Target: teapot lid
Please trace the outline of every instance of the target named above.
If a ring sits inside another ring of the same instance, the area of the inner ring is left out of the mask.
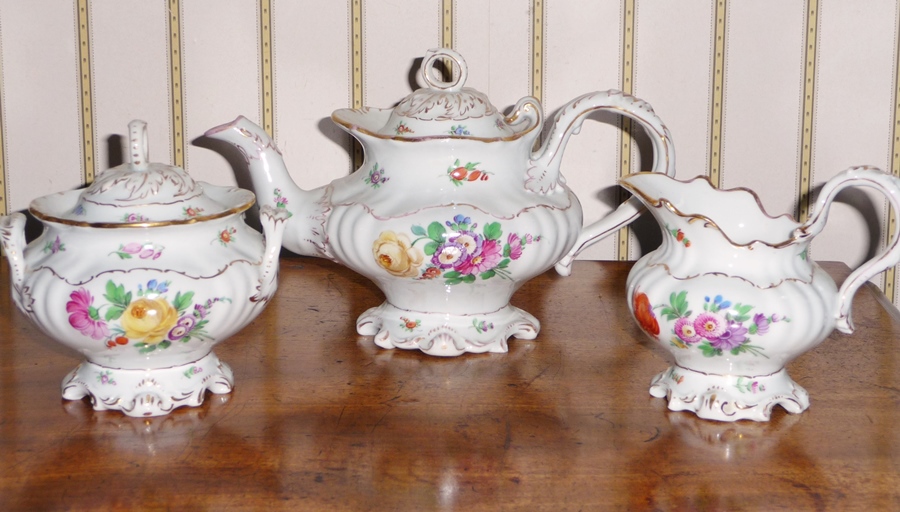
[[[461,54],[446,48],[435,48],[427,51],[416,77],[419,88],[404,99],[392,109],[374,109],[366,108],[359,110],[344,109],[336,111],[332,117],[339,124],[383,138],[407,139],[456,138],[495,140],[514,138],[535,127],[515,117],[508,119],[490,102],[486,95],[472,88],[464,87],[467,77],[467,66]],[[457,72],[453,80],[446,82],[439,77],[434,65],[440,59],[451,59]]]
[[[230,187],[219,187],[206,184],[209,190],[204,190],[204,183],[195,181],[181,167],[148,162],[147,122],[135,120],[129,124],[128,162],[103,171],[88,188],[38,198],[31,203],[30,210],[39,219],[79,225],[106,227],[142,227],[199,222],[243,211],[253,205],[255,197],[251,191]]]

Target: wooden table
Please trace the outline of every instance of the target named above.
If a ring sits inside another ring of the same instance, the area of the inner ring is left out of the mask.
[[[10,304],[6,264],[0,278],[0,510],[441,510],[899,510],[900,502],[900,320],[875,287],[863,287],[855,301],[856,335],[836,334],[789,366],[792,376],[811,393],[811,408],[798,416],[777,408],[770,423],[718,423],[667,410],[665,401],[648,396],[649,380],[671,362],[667,352],[643,339],[628,314],[623,298],[628,262],[578,262],[570,279],[548,273],[524,285],[512,302],[540,318],[543,328],[535,341],[511,340],[509,354],[466,355],[446,360],[408,351],[378,349],[369,338],[355,334],[355,316],[382,301],[381,292],[361,276],[324,260],[283,257],[279,294],[255,322],[216,350],[233,368],[237,385],[231,395],[209,395],[202,407],[178,409],[166,417],[143,419],[92,410],[87,401],[68,402],[60,398],[60,381],[79,358],[41,333]],[[848,273],[845,265],[831,264],[825,268],[842,279]]]

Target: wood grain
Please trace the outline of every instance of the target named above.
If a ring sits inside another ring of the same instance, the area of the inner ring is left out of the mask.
[[[900,508],[900,421],[897,351],[900,323],[872,285],[862,288],[855,301],[855,335],[836,334],[789,366],[792,376],[811,393],[811,409],[797,416],[777,409],[770,423],[717,423],[666,410],[665,401],[648,396],[649,380],[671,362],[668,353],[641,337],[622,300],[629,262],[577,262],[570,279],[547,273],[524,285],[512,302],[540,318],[543,330],[535,341],[511,340],[509,354],[483,354],[444,359],[401,350],[383,350],[355,332],[355,317],[384,298],[364,277],[326,261],[284,256],[279,291],[267,309],[254,323],[215,350],[235,370],[235,390],[229,395],[210,395],[201,407],[179,409],[165,417],[136,420],[115,412],[94,412],[87,401],[68,402],[60,398],[60,381],[80,359],[42,334],[9,302],[9,269],[0,271],[0,438],[0,510],[736,510],[895,510]],[[848,273],[843,264],[826,264],[824,268],[841,279]]]

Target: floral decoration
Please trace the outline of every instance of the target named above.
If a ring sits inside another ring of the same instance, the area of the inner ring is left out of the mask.
[[[667,232],[673,236],[677,241],[681,243],[687,248],[691,247],[691,242],[685,236],[684,232],[680,229],[676,228],[671,228],[667,223],[665,227]]]
[[[421,326],[421,320],[413,320],[405,317],[401,317],[400,319],[402,323],[399,325],[405,330],[411,332],[417,328]]]
[[[123,222],[130,223],[144,222],[148,222],[150,219],[146,217],[139,213],[126,213],[122,218]]]
[[[494,324],[483,320],[479,321],[478,319],[473,319],[473,326],[479,334],[487,332],[494,329]]]
[[[235,227],[227,227],[218,234],[218,236],[210,243],[219,242],[223,247],[227,247],[230,243],[234,241],[236,232],[237,231]]]
[[[744,377],[739,377],[736,381],[735,386],[740,392],[745,393],[754,393],[764,392],[766,388],[756,380],[752,380]]]
[[[375,163],[372,168],[369,172],[367,177],[364,179],[365,183],[370,185],[376,189],[385,183],[391,178],[385,176],[384,169],[380,169],[378,163]]]
[[[138,285],[136,292],[126,291],[124,285],[108,280],[103,297],[108,302],[99,306],[94,305],[94,298],[86,288],[80,288],[72,292],[65,308],[69,314],[69,325],[84,335],[104,342],[108,348],[113,349],[120,346],[131,345],[143,353],[168,348],[174,342],[185,343],[193,339],[208,339],[209,335],[205,329],[210,308],[216,303],[222,301],[231,302],[226,298],[209,299],[204,303],[193,303],[194,291],[177,292],[171,302],[168,295],[170,282],[154,280],[147,281],[146,287]]]
[[[183,207],[183,216],[188,218],[192,218],[196,217],[200,215],[204,212],[203,208],[191,206]]]
[[[398,135],[416,133],[411,129],[402,121],[401,120],[395,129],[395,133]]]
[[[97,372],[97,380],[100,384],[105,385],[118,385],[114,379],[110,370],[105,370],[107,371]]]
[[[46,253],[55,254],[62,251],[66,251],[65,245],[61,240],[59,236],[57,236],[54,241],[48,241],[43,248],[42,252]]]
[[[283,195],[280,188],[275,188],[273,193],[274,195],[275,204],[276,208],[285,209],[288,213],[288,217],[290,217],[294,214],[288,210],[287,211],[288,198]]]
[[[459,136],[467,136],[471,135],[466,126],[462,125],[455,125],[451,127],[449,134]]]
[[[451,220],[443,223],[435,221],[426,226],[413,225],[410,232],[418,238],[412,241],[406,234],[389,231],[382,232],[373,245],[373,252],[376,262],[390,274],[400,277],[415,277],[419,279],[431,279],[442,277],[448,285],[474,282],[479,279],[485,280],[498,276],[507,279],[512,279],[508,267],[511,262],[521,257],[527,245],[540,241],[540,236],[509,234],[504,243],[502,227],[499,222],[488,223],[478,232],[478,224],[463,215],[457,215]],[[424,243],[421,249],[414,245]]]
[[[689,307],[686,291],[670,294],[669,303],[657,307],[661,308],[660,315],[665,317],[670,322],[674,321],[672,332],[671,345],[681,349],[698,348],[707,357],[721,356],[727,351],[734,355],[745,353],[766,357],[762,347],[751,344],[752,336],[761,336],[768,333],[772,325],[778,322],[789,322],[790,319],[778,314],[766,315],[762,313],[751,313],[755,306],[738,303],[734,304],[719,295],[712,298],[708,296],[704,297],[703,311],[695,315]]]
[[[447,174],[454,185],[461,186],[466,182],[483,181],[487,181],[491,173],[477,169],[478,162],[470,162],[462,165],[460,160],[456,159],[454,163],[447,168]]]
[[[190,379],[191,378],[195,375],[197,375],[203,372],[202,368],[197,366],[191,366],[191,367],[184,371],[183,373],[185,377]]]
[[[162,254],[164,247],[160,245],[151,243],[143,243],[134,242],[126,244],[120,244],[118,249],[108,254],[115,255],[124,260],[136,257],[143,259],[158,259]]]

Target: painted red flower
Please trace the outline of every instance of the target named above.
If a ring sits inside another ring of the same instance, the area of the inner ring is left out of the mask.
[[[652,310],[652,307],[648,297],[645,293],[635,293],[633,297],[633,313],[640,327],[646,332],[654,336],[658,336],[660,332],[660,328],[657,320]]]

